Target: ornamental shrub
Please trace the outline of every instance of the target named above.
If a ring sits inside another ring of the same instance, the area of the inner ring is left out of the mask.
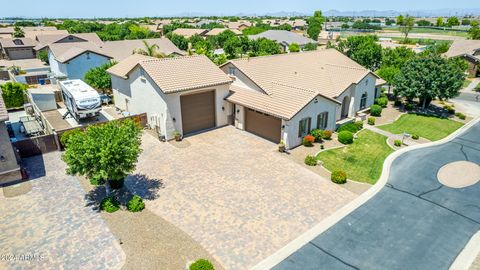
[[[100,205],[100,209],[109,213],[112,213],[120,209],[119,203],[116,199],[115,197],[111,196],[109,197],[107,197],[102,200]]]
[[[23,106],[24,102],[24,96],[26,89],[27,91],[27,86],[24,84],[16,82],[8,82],[0,86],[2,95],[6,108],[15,108]]]
[[[401,140],[397,140],[399,139],[395,140],[394,141],[394,145],[397,147],[401,147],[402,145],[402,144]]]
[[[132,199],[127,203],[127,210],[131,212],[137,212],[142,211],[145,207],[145,205],[142,198],[140,196],[136,195],[134,195]]]
[[[406,103],[404,107],[405,109],[405,110],[409,111],[413,110],[413,104],[409,103],[407,103],[407,105]]]
[[[310,134],[316,139],[314,140],[318,142],[322,141],[323,137],[323,132],[324,134],[323,130],[319,129],[315,129],[310,132]]]
[[[362,129],[363,129],[363,123],[364,125],[363,121],[358,121],[354,122],[354,124],[357,128],[358,131]]]
[[[200,259],[194,262],[194,263],[190,265],[189,270],[214,270],[214,267],[212,263],[205,259]]]
[[[466,119],[466,115],[462,114],[464,113],[456,112],[455,115],[455,117],[456,115],[459,119],[464,120]]]
[[[76,135],[83,133],[84,132],[80,129],[71,129],[73,130],[69,130],[63,133],[60,138],[60,142],[63,147],[67,147],[68,143],[69,140]]]
[[[345,184],[347,181],[347,176],[345,172],[343,171],[333,171],[331,175],[331,181],[337,184]]]
[[[308,147],[313,146],[313,144],[315,140],[315,138],[311,135],[306,135],[303,139],[303,145]]]
[[[367,119],[369,125],[375,125],[375,120],[377,120],[373,117],[369,117],[368,120]]]
[[[412,134],[412,139],[417,140],[419,139],[419,135],[415,134]]]
[[[402,101],[397,99],[397,100],[394,101],[394,106],[399,107],[402,105]]]
[[[306,165],[311,166],[316,166],[317,164],[317,160],[314,156],[308,155],[306,156],[304,161]]]
[[[452,106],[446,105],[444,105],[443,108],[448,111],[449,114],[455,114],[455,110]]]
[[[342,143],[343,144],[349,144],[353,143],[353,133],[349,131],[345,130],[340,132],[339,131],[338,137],[338,141]]]
[[[332,135],[332,131],[328,130],[324,130],[323,133],[323,139],[326,140],[331,140]]]
[[[350,123],[343,125],[338,128],[337,132],[339,133],[343,131],[348,131],[352,133],[355,133],[360,130],[358,126],[354,123]]]
[[[381,106],[377,105],[372,105],[370,108],[370,113],[372,116],[376,116],[377,117],[381,116],[382,108]]]
[[[387,107],[388,102],[388,98],[386,97],[380,97],[375,99],[375,104],[376,104],[382,107]]]

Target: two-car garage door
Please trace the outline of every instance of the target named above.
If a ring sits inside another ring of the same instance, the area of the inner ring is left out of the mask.
[[[215,127],[215,91],[209,91],[196,94],[186,95],[180,97],[181,105],[182,122],[183,132],[185,134],[203,130]]]
[[[245,115],[246,119],[245,120],[246,124],[245,129],[249,132],[253,133],[259,136],[263,137],[276,143],[279,143],[281,138],[281,119],[255,111],[250,109],[245,109]]]

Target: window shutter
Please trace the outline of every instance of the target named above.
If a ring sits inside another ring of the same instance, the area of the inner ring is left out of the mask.
[[[306,133],[310,133],[311,129],[311,117],[309,117],[307,121],[308,121],[308,126],[306,132]]]

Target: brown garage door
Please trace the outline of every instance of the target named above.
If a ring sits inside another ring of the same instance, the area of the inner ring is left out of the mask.
[[[181,101],[182,125],[183,129],[183,133],[185,134],[202,130],[215,127],[215,112],[214,91],[210,91],[197,94],[187,95],[180,97]]]
[[[248,109],[246,111],[246,130],[250,132],[265,138],[272,141],[276,143],[280,143],[281,133],[281,119],[268,115]]]

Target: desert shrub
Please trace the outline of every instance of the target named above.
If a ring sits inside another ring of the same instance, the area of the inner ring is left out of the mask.
[[[444,105],[443,108],[450,114],[455,114],[455,110],[452,106],[446,105]]]
[[[405,109],[405,110],[409,111],[413,110],[413,104],[409,103],[407,103],[407,105],[406,103],[404,107]]]
[[[109,197],[107,197],[102,200],[100,205],[100,209],[109,213],[112,213],[120,209],[119,203],[116,199],[115,197],[111,196]]]
[[[377,120],[373,117],[369,117],[368,120],[367,119],[369,125],[375,125],[375,120]]]
[[[324,130],[323,133],[323,139],[326,140],[331,140],[332,135],[332,131],[328,130]]]
[[[353,133],[349,131],[345,130],[340,132],[339,131],[338,137],[338,141],[343,144],[349,144],[353,143]]]
[[[382,108],[381,106],[377,105],[372,105],[370,108],[370,112],[372,116],[376,116],[377,117],[381,116]]]
[[[402,101],[397,99],[397,100],[394,101],[394,106],[399,107],[402,105]]]
[[[306,156],[304,161],[306,165],[311,166],[316,166],[317,162],[316,158],[314,156],[308,155]]]
[[[456,115],[459,119],[464,120],[466,119],[466,115],[462,113],[458,112],[456,112],[455,115],[455,117]]]
[[[402,143],[401,140],[397,140],[399,139],[395,140],[394,141],[394,145],[397,147],[401,147]]]
[[[384,97],[380,97],[375,99],[375,104],[376,104],[382,107],[386,107],[388,103],[388,99],[385,95]]]
[[[412,136],[412,139],[417,140],[419,139],[419,135],[416,134],[412,134],[411,138]]]
[[[315,139],[315,141],[320,142],[323,138],[323,132],[324,134],[323,130],[319,129],[315,129],[310,132],[310,133]]]
[[[337,132],[339,133],[343,131],[348,131],[352,133],[355,133],[359,131],[359,126],[354,123],[350,123],[343,125],[338,128]]]
[[[145,207],[145,205],[142,198],[140,196],[136,195],[134,195],[132,199],[127,203],[127,210],[131,212],[137,212],[142,211]]]
[[[63,133],[60,138],[60,143],[61,143],[63,147],[67,147],[68,143],[69,140],[74,136],[78,134],[82,133],[82,130],[78,129],[71,129],[73,130],[69,130]]]
[[[200,259],[194,262],[194,263],[190,265],[189,270],[214,270],[213,264],[209,261],[205,259]]]
[[[315,142],[315,137],[311,135],[306,135],[303,139],[302,143],[303,145],[308,147],[313,146],[314,140]]]
[[[331,181],[337,184],[345,184],[347,181],[347,176],[345,172],[343,171],[333,171],[331,175]]]

